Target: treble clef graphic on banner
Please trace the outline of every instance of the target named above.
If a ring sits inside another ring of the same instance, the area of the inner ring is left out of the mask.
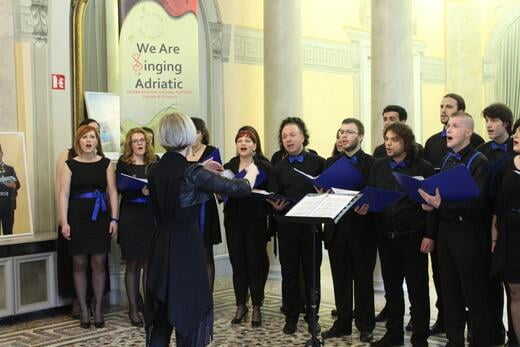
[[[135,74],[138,76],[139,76],[143,68],[143,66],[141,62],[139,61],[141,53],[137,53],[132,55],[133,61],[134,59],[134,63],[132,66],[133,69]]]

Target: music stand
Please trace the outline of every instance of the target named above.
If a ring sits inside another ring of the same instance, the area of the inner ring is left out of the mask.
[[[306,347],[318,347],[324,345],[324,342],[318,339],[316,330],[317,322],[317,300],[318,292],[316,286],[316,239],[319,232],[318,225],[325,224],[337,224],[342,217],[362,196],[362,194],[327,194],[308,194],[283,216],[276,216],[276,219],[281,222],[296,223],[300,223],[310,225],[313,233],[312,276],[311,313],[311,337],[305,344]]]

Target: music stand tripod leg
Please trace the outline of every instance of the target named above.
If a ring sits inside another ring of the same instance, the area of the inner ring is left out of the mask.
[[[311,303],[311,338],[306,342],[305,347],[319,347],[324,345],[324,341],[320,341],[317,336],[316,328],[317,324],[317,305],[318,291],[316,283],[316,241],[318,234],[319,230],[316,225],[312,224],[311,226],[313,235],[313,240],[312,263],[312,280]]]

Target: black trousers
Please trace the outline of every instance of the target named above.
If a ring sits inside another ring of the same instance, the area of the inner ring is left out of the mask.
[[[320,296],[320,270],[322,258],[322,245],[320,236],[316,235],[315,251],[316,257],[315,263],[312,262],[314,232],[312,227],[304,224],[294,223],[281,223],[278,230],[279,252],[282,275],[282,294],[284,309],[284,313],[288,321],[295,321],[299,318],[300,300],[300,279],[299,281],[300,265],[303,269],[305,286],[307,315],[310,315],[311,303],[311,298],[313,294],[313,268],[316,281],[316,295],[317,311],[319,310]]]
[[[443,309],[443,299],[441,282],[440,277],[439,264],[437,248],[436,246],[433,251],[430,253],[430,257],[432,270],[432,276],[436,293],[437,294],[436,307],[438,312],[437,315],[437,320],[443,321],[444,316]]]
[[[388,318],[386,324],[387,334],[397,337],[404,335],[404,302],[403,281],[406,280],[407,289],[413,315],[413,325],[412,342],[424,342],[429,336],[430,305],[429,298],[428,255],[420,252],[420,247],[422,240],[422,232],[412,234],[393,239],[389,239],[381,235],[379,248],[383,280],[386,294]]]
[[[225,223],[226,231],[226,236],[231,265],[233,270],[233,282],[236,300],[236,305],[246,305],[248,291],[250,291],[253,306],[262,306],[264,298],[264,291],[266,280],[266,270],[268,270],[268,259],[266,250],[267,240],[267,226],[266,222],[247,222],[236,220],[226,219]]]
[[[159,309],[151,327],[147,327],[146,332],[146,347],[162,347],[170,345],[171,336],[173,329],[172,325],[170,325],[168,321],[167,314],[166,305],[162,305]],[[176,346],[181,347],[192,347],[194,344],[195,334],[185,337],[181,335],[176,331],[175,335],[176,337]]]
[[[500,274],[490,278],[488,282],[488,308],[489,312],[488,314],[489,320],[488,318],[490,332],[490,336],[491,342],[505,339],[505,328],[503,322],[504,294],[503,282]]]
[[[13,231],[14,219],[14,211],[12,202],[10,197],[0,197],[0,216],[2,231],[2,235],[11,235]]]
[[[339,324],[348,331],[352,328],[353,295],[356,309],[355,322],[357,329],[361,332],[371,332],[375,326],[375,318],[373,274],[376,261],[377,247],[375,235],[369,230],[345,230],[340,223],[335,231],[334,237],[328,248],[329,258],[334,288],[335,302],[338,316],[336,324]]]
[[[472,339],[469,346],[489,346],[488,301],[489,266],[489,249],[484,230],[479,229],[468,222],[462,222],[458,220],[441,220],[437,243],[439,260],[444,309],[444,319],[447,336],[449,340],[449,346],[464,346],[464,331],[466,318],[465,307],[469,308],[469,323],[471,325]]]

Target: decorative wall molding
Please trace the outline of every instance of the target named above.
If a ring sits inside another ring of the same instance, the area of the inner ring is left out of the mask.
[[[48,0],[15,0],[15,15],[14,22],[16,39],[22,41],[32,41],[37,44],[46,44],[48,37]],[[64,23],[66,26],[68,23]]]
[[[344,43],[332,41],[309,38],[303,38],[303,65],[304,69],[325,72],[344,74],[358,74],[360,70],[362,55],[360,51],[364,46],[370,47],[370,36],[369,32],[363,31],[356,31],[346,28],[347,34],[351,41],[350,43]],[[263,64],[263,33],[261,30],[237,26],[233,26],[234,51],[234,63],[259,65]],[[444,60],[439,58],[421,57],[421,81],[431,83],[445,83],[446,77],[446,69]],[[424,42],[417,40],[414,44],[414,52],[424,52],[426,46]]]

